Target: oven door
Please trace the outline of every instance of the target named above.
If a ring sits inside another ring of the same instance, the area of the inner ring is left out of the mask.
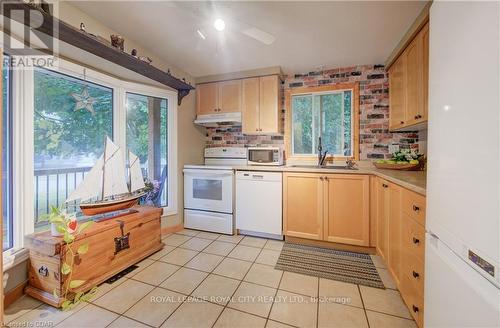
[[[233,186],[234,174],[232,170],[189,169],[184,169],[184,205],[185,209],[202,210],[232,214],[233,210]]]

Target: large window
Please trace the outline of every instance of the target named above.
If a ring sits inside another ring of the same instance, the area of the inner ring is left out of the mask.
[[[127,115],[126,120],[126,141],[128,149],[139,157],[144,178],[157,185],[159,191],[156,197],[152,200],[155,205],[164,207],[168,205],[168,201],[167,197],[168,193],[167,187],[168,171],[168,104],[167,99],[131,93],[126,93],[126,100]]]
[[[164,215],[177,214],[176,190],[177,186],[176,157],[176,124],[177,96],[176,92],[137,83],[126,82],[90,69],[59,59],[57,71],[38,68],[31,70],[14,70],[4,73],[4,102],[3,107],[10,111],[4,111],[4,177],[3,186],[12,192],[2,200],[12,206],[4,206],[4,240],[12,250],[3,255],[12,257],[15,251],[23,247],[24,235],[47,229],[47,224],[40,220],[42,215],[48,212],[51,206],[60,206],[80,183],[103,152],[106,135],[125,152],[130,150],[139,156],[145,178],[157,181],[161,188],[155,203],[163,208]],[[79,212],[78,199],[67,206],[68,212]],[[6,121],[13,126],[5,129]],[[12,73],[12,82],[5,83],[10,78]]]
[[[11,72],[9,68],[9,57],[4,54],[4,58],[2,70],[3,77],[2,84],[2,95],[3,99],[2,108],[2,121],[3,141],[2,164],[2,182],[3,234],[3,251],[7,250],[13,247],[13,227],[12,204],[12,178],[11,133],[12,120],[11,119]]]
[[[355,118],[357,117],[354,106],[354,89],[338,89],[334,90],[323,90],[316,92],[302,92],[290,95],[289,102],[291,113],[289,117],[290,123],[290,131],[287,131],[290,142],[292,157],[309,157],[317,155],[320,138],[323,150],[328,152],[329,155],[338,158],[348,158],[355,157],[356,153],[354,136]]]
[[[34,74],[34,193],[35,226],[39,225],[39,217],[48,212],[51,205],[58,206],[65,201],[71,191],[79,184],[98,158],[103,153],[105,137],[113,135],[113,89],[62,74],[42,69],[35,69]],[[75,205],[72,210],[78,210]]]

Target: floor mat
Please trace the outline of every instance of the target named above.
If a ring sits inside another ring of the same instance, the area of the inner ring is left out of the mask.
[[[285,242],[275,268],[280,270],[287,271],[339,281],[384,289],[386,289],[371,259],[370,255],[366,254],[311,246]]]

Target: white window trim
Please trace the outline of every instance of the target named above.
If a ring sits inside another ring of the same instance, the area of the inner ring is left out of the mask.
[[[167,175],[168,179],[167,196],[167,200],[168,206],[163,207],[163,216],[168,216],[177,214],[177,145],[177,92],[130,82],[122,82],[122,89],[123,93],[121,97],[124,104],[123,108],[125,109],[126,99],[126,92],[148,96],[167,99],[167,112],[168,116],[167,121],[168,126],[167,129],[169,132],[167,135],[167,159],[168,171]],[[126,123],[126,109],[123,112],[123,127]],[[124,143],[126,138],[125,133],[125,129],[121,129],[124,133],[123,137]],[[170,131],[174,131],[174,133],[170,133]]]
[[[354,107],[352,103],[352,99],[354,94],[354,88],[347,88],[345,89],[341,89],[329,91],[321,91],[317,92],[301,93],[293,94],[290,101],[291,119],[291,148],[292,156],[296,158],[309,158],[312,156],[317,155],[317,144],[316,140],[318,136],[315,135],[315,125],[314,114],[312,121],[313,128],[312,133],[313,133],[312,148],[313,152],[308,154],[297,154],[294,152],[295,146],[295,140],[294,135],[295,131],[293,125],[293,97],[311,96],[311,97],[324,95],[344,93],[344,92],[349,91],[351,92],[351,154],[346,157],[354,156],[354,147],[352,146],[354,143]],[[342,101],[342,120],[344,117],[344,101]],[[340,154],[328,154],[330,155],[342,157],[346,155]],[[310,109],[314,112],[314,107]],[[344,136],[342,136],[342,140],[344,140]],[[320,134],[322,133],[320,130]]]
[[[13,183],[16,187],[13,191],[13,214],[14,220],[13,235],[14,243],[13,247],[3,253],[4,259],[8,262],[14,263],[19,257],[19,252],[25,245],[25,236],[34,232],[34,212],[33,208],[34,196],[34,172],[34,99],[33,70],[12,70],[13,86],[12,90],[13,134],[12,140],[13,144]],[[126,92],[130,92],[167,99],[168,106],[168,206],[163,208],[163,216],[177,214],[177,132],[177,92],[143,84],[123,81],[119,79],[62,59],[58,59],[58,68],[50,70],[95,83],[113,89],[113,139],[122,149],[126,149]]]

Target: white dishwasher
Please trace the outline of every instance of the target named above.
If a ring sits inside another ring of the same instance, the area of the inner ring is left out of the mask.
[[[282,172],[237,171],[236,176],[236,228],[243,234],[249,234],[264,237],[279,239],[283,239],[282,232]]]

